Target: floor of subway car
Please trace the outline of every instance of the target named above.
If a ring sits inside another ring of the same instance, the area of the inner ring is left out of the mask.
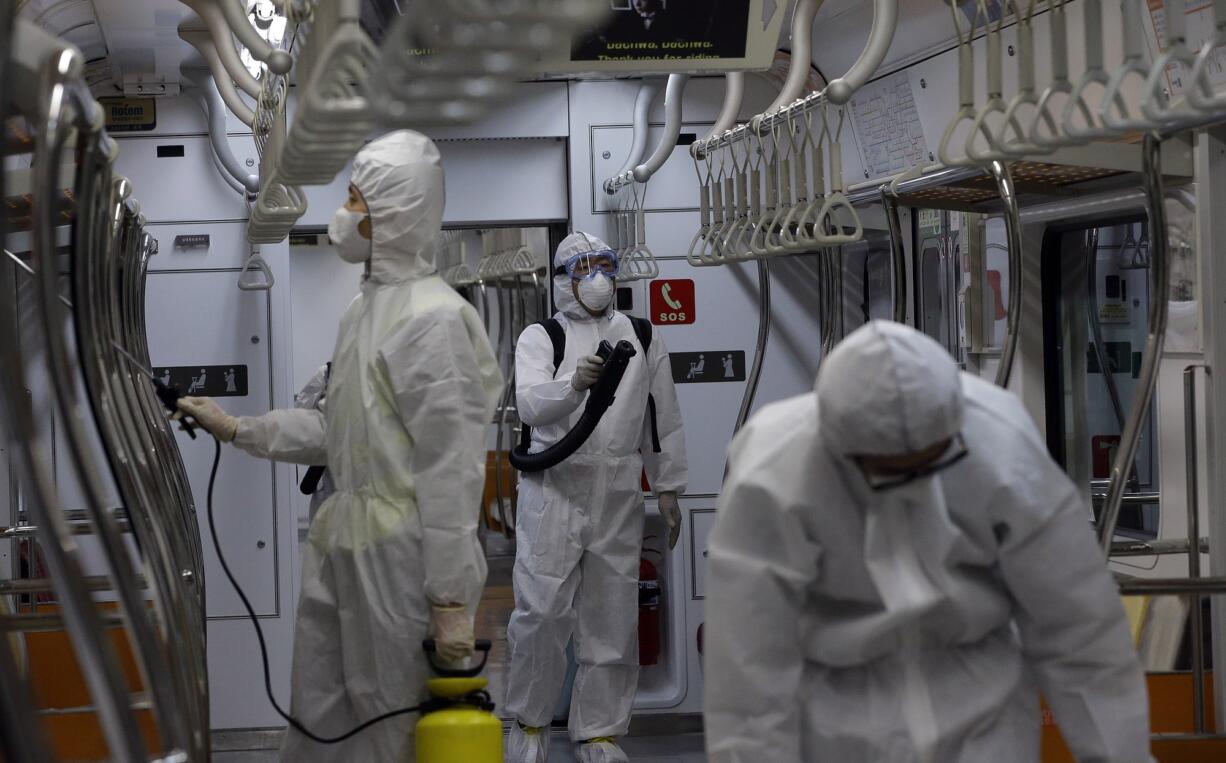
[[[515,605],[511,577],[514,558],[514,544],[495,534],[489,534],[485,539],[489,569],[487,583],[477,613],[475,629],[478,636],[490,638],[493,643],[485,674],[489,681],[489,690],[497,708],[496,713],[505,720],[506,624]],[[703,735],[699,733],[680,733],[668,734],[645,733],[627,737],[619,742],[632,761],[646,763],[699,763],[706,760]],[[280,733],[266,732],[214,734],[214,753],[211,759],[217,763],[263,763],[276,760]],[[553,729],[549,763],[574,761],[573,748],[564,728]],[[698,728],[698,722],[693,718],[683,725],[686,730]],[[632,735],[638,723],[637,718],[632,727]]]
[[[700,763],[706,760],[702,734],[681,734],[677,735],[628,737],[621,740],[621,746],[631,760],[637,763]],[[277,751],[273,749],[256,750],[236,750],[224,752],[215,752],[212,757],[213,763],[264,763],[277,760]],[[550,763],[569,763],[574,760],[573,749],[564,730],[554,730],[549,759]]]

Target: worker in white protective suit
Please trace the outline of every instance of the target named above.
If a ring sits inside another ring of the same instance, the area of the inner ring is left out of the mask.
[[[645,466],[663,518],[670,527],[670,549],[676,542],[682,520],[676,496],[685,489],[687,470],[681,418],[665,343],[646,322],[635,323],[612,306],[618,257],[599,238],[576,232],[562,241],[555,255],[554,297],[558,311],[554,317],[565,333],[562,361],[556,368],[553,340],[541,323],[530,326],[519,337],[516,350],[516,400],[520,417],[532,430],[530,452],[539,452],[561,439],[580,418],[589,388],[598,380],[603,361],[593,354],[601,340],[631,342],[636,349],[611,405],[588,440],[560,465],[520,476],[516,530],[517,548],[513,577],[516,605],[508,626],[509,664],[506,710],[515,720],[506,747],[508,763],[544,763],[548,756],[549,725],[567,673],[566,647],[573,635],[577,665],[568,728],[580,763],[628,760],[614,739],[627,733],[638,676],[638,582],[644,523],[644,501],[640,477]],[[638,333],[650,338],[646,352]]]
[[[179,406],[217,436],[257,456],[304,464],[327,464],[336,491],[315,516],[302,552],[303,570],[293,655],[291,713],[317,736],[336,736],[379,714],[423,701],[429,672],[421,641],[433,634],[441,657],[452,662],[472,653],[473,615],[486,578],[486,561],[476,533],[485,474],[485,436],[503,381],[477,312],[435,274],[432,245],[441,228],[445,184],[437,147],[421,134],[401,130],[370,143],[355,156],[348,202],[334,215],[328,234],[342,259],[367,264],[361,291],[341,320],[324,410],[278,410],[259,417],[230,418],[211,399],[185,398]],[[415,714],[381,722],[340,744],[318,744],[291,727],[281,749],[282,761],[412,761]]]
[[[1147,763],[1149,727],[1145,684],[1118,594],[1089,524],[1090,510],[1081,493],[1050,458],[1028,413],[1013,394],[959,371],[951,357],[929,337],[902,324],[874,321],[851,334],[824,360],[814,392],[767,406],[754,416],[730,447],[730,469],[709,543],[706,613],[705,722],[708,757],[714,763],[834,761],[841,763],[1033,763],[1039,759],[1040,691],[1050,705],[1073,754],[1083,763]]]

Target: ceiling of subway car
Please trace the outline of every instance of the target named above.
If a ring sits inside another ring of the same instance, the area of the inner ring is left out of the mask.
[[[125,83],[173,84],[180,82],[179,66],[188,61],[203,66],[193,48],[178,37],[177,27],[195,12],[178,0],[18,0],[19,14],[79,47],[89,64],[88,80],[96,95],[119,94]],[[860,54],[873,20],[873,0],[825,0],[820,7],[814,27],[813,61],[827,77],[834,77],[847,70]],[[882,69],[890,70],[949,44],[952,33],[947,0],[900,0],[898,29]],[[361,0],[362,25],[377,42],[397,15],[408,10],[413,0]],[[768,0],[790,16],[796,0]],[[790,48],[790,22],[783,25],[780,47]]]

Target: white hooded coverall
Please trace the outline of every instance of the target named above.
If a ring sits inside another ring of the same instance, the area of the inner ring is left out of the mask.
[[[294,640],[291,713],[316,734],[335,736],[376,715],[423,701],[429,671],[421,643],[428,635],[431,604],[459,603],[475,609],[485,581],[487,565],[476,535],[485,470],[485,437],[503,380],[477,312],[434,273],[433,244],[441,229],[445,185],[439,154],[432,141],[414,132],[400,130],[370,143],[354,157],[352,180],[369,207],[373,240],[368,274],[340,324],[324,412],[292,408],[240,420],[234,444],[257,456],[296,463],[328,465],[336,491],[323,505],[311,525],[302,554],[302,584]],[[340,744],[318,745],[291,728],[281,748],[282,761],[412,761],[415,714],[381,722]]]
[[[516,350],[516,399],[520,418],[532,428],[531,452],[539,452],[560,439],[579,420],[588,392],[577,392],[570,383],[580,357],[594,354],[600,339],[629,341],[637,349],[620,384],[614,402],[584,445],[559,465],[542,472],[521,474],[516,527],[517,549],[513,577],[516,605],[508,626],[509,660],[507,712],[525,726],[548,726],[565,679],[567,642],[574,636],[577,664],[568,729],[573,741],[626,734],[638,677],[638,581],[644,519],[644,502],[640,479],[644,464],[654,492],[684,491],[687,475],[684,435],[667,349],[658,331],[645,354],[627,317],[610,307],[604,316],[593,318],[574,299],[570,277],[564,274],[554,278],[556,316],[566,332],[566,349],[561,368],[554,369],[552,342],[541,325],[529,326],[519,337]],[[608,248],[596,238],[573,233],[561,243],[553,261],[558,267],[576,252]],[[648,411],[648,395],[654,397],[660,453],[655,451]]]
[[[1081,493],[1050,458],[1030,417],[1013,394],[959,371],[940,345],[909,327],[878,320],[850,334],[822,364],[816,392],[767,406],[756,414],[731,445],[731,467],[709,543],[706,613],[705,722],[709,759],[714,763],[1034,763],[1039,760],[1039,692],[1048,702],[1075,757],[1083,763],[1144,763],[1150,760],[1146,689],[1116,588],[1089,525],[1090,511]],[[875,493],[850,455],[898,455],[920,451],[960,432],[968,454],[950,467],[900,487]]]

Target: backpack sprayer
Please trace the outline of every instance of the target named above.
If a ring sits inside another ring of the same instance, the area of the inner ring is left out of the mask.
[[[503,763],[502,722],[492,713],[495,706],[485,688],[489,682],[478,675],[484,670],[492,644],[488,639],[475,641],[475,650],[484,653],[480,665],[467,669],[446,668],[435,663],[436,644],[432,638],[423,641],[423,650],[432,669],[438,677],[429,679],[426,686],[432,697],[423,703],[390,711],[370,719],[339,735],[323,736],[316,734],[282,708],[273,694],[267,646],[261,625],[250,601],[234,575],[223,552],[216,530],[213,511],[213,495],[221,454],[221,442],[214,437],[215,451],[210,473],[207,495],[207,516],[212,544],[223,571],[239,598],[255,629],[262,660],[266,695],[276,712],[292,727],[311,740],[321,744],[340,743],[385,720],[414,713],[421,713],[415,736],[417,763]],[[150,375],[160,402],[173,413],[181,414],[176,403],[183,395],[179,388],[165,384]],[[179,416],[180,424],[192,439],[196,439],[195,427],[200,425],[186,416]]]

